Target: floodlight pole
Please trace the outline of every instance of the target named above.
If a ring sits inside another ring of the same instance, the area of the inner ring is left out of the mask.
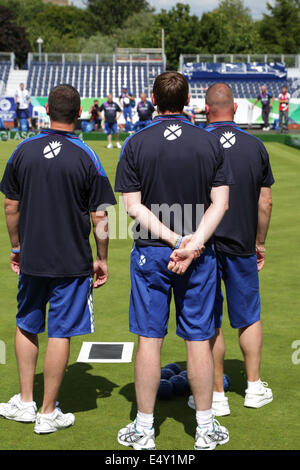
[[[39,62],[41,62],[42,52],[42,45],[44,41],[43,40],[40,36],[37,40],[39,51]]]
[[[162,55],[164,55],[165,51],[165,38],[164,29],[162,29],[161,32],[161,39],[162,51]]]

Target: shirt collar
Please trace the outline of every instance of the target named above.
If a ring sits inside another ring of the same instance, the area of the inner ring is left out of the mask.
[[[78,137],[75,133],[75,132],[64,131],[62,130],[52,129],[46,128],[48,129],[42,129],[41,132],[43,134],[56,135],[60,135],[66,137],[78,138]]]
[[[237,126],[237,124],[233,121],[218,121],[214,122],[210,122],[206,127],[212,126],[214,127],[219,126],[230,125]]]
[[[159,115],[155,116],[154,121],[161,120],[169,120],[173,119],[180,120],[186,120],[186,117],[183,115],[179,113],[180,114],[169,114]]]

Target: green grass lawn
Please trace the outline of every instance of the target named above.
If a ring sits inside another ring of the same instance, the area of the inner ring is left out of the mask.
[[[246,385],[243,361],[237,340],[237,332],[231,329],[225,314],[224,331],[227,346],[224,371],[230,376],[231,386],[228,395],[232,415],[219,419],[230,431],[230,442],[218,450],[250,450],[299,449],[300,429],[299,414],[300,392],[300,365],[292,364],[292,342],[300,339],[300,325],[299,318],[300,304],[299,279],[300,251],[299,247],[300,205],[299,177],[300,173],[300,151],[281,144],[267,143],[276,182],[273,188],[274,209],[267,244],[267,261],[260,275],[264,337],[261,377],[273,389],[274,399],[272,403],[258,410],[244,408],[243,402]],[[74,450],[125,450],[116,440],[117,431],[132,419],[136,412],[133,377],[133,364],[85,364],[76,362],[83,341],[136,341],[136,337],[128,332],[128,306],[130,285],[129,272],[130,240],[111,240],[109,254],[110,277],[108,283],[94,293],[94,304],[96,332],[92,335],[72,339],[70,360],[59,398],[61,408],[65,412],[74,412],[76,417],[75,427],[43,437],[33,434],[33,424],[27,425],[0,419],[0,450],[8,450]],[[10,247],[2,208],[0,214],[0,338],[6,345],[6,364],[0,364],[0,402],[5,402],[18,391],[18,380],[14,349],[17,277],[10,269],[9,262]],[[187,396],[166,401],[158,401],[155,414],[157,445],[158,450],[192,450],[194,445],[195,413],[187,407]],[[186,369],[184,342],[175,335],[174,308],[172,304],[170,326],[163,350],[162,363],[177,362]],[[119,151],[106,149],[103,142],[91,142],[113,184]],[[46,332],[40,336],[40,354],[35,382],[35,400],[41,405],[43,389],[43,359],[47,338]],[[0,175],[17,143],[8,141],[0,144]]]

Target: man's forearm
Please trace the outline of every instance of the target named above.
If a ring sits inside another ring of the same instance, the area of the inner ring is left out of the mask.
[[[259,245],[264,245],[266,239],[270,221],[272,209],[272,208],[273,207],[268,205],[263,207],[259,207],[258,216],[258,225],[256,239],[256,243]]]
[[[5,199],[4,207],[7,227],[12,248],[17,250],[20,246],[19,237],[19,205],[18,201],[16,201]]]
[[[218,192],[217,197],[213,196],[211,204],[204,214],[198,227],[196,231],[193,235],[190,242],[190,247],[194,246],[194,249],[200,249],[211,238],[215,231],[218,226],[222,220],[225,214],[228,209],[229,187],[227,185],[222,187],[215,188],[212,190],[212,194]]]
[[[109,234],[109,230],[108,217],[106,212],[97,216],[95,212],[91,214],[93,228],[93,232],[96,245],[97,257],[102,260],[106,261],[108,256]]]
[[[127,208],[128,215],[135,220],[144,228],[150,233],[152,237],[163,240],[165,242],[173,248],[177,243],[180,236],[171,230],[162,223],[147,207],[140,203],[136,203]]]
[[[269,227],[272,209],[272,205],[271,188],[261,188],[261,192],[258,205],[258,224],[256,238],[256,245],[264,245]]]

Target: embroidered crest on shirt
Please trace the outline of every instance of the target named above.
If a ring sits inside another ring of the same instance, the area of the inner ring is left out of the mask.
[[[223,148],[229,148],[235,144],[236,140],[235,134],[234,134],[231,132],[224,132],[221,137],[220,140],[221,145],[222,143]]]
[[[176,139],[181,136],[182,132],[181,126],[174,124],[175,125],[170,125],[166,128],[164,132],[164,136],[167,140],[171,141]]]
[[[139,265],[142,266],[146,263],[146,257],[143,255],[140,256]]]
[[[44,157],[48,159],[49,159],[53,158],[59,154],[62,146],[62,143],[58,141],[52,141],[54,142],[49,142],[49,144],[44,148],[43,153]]]

